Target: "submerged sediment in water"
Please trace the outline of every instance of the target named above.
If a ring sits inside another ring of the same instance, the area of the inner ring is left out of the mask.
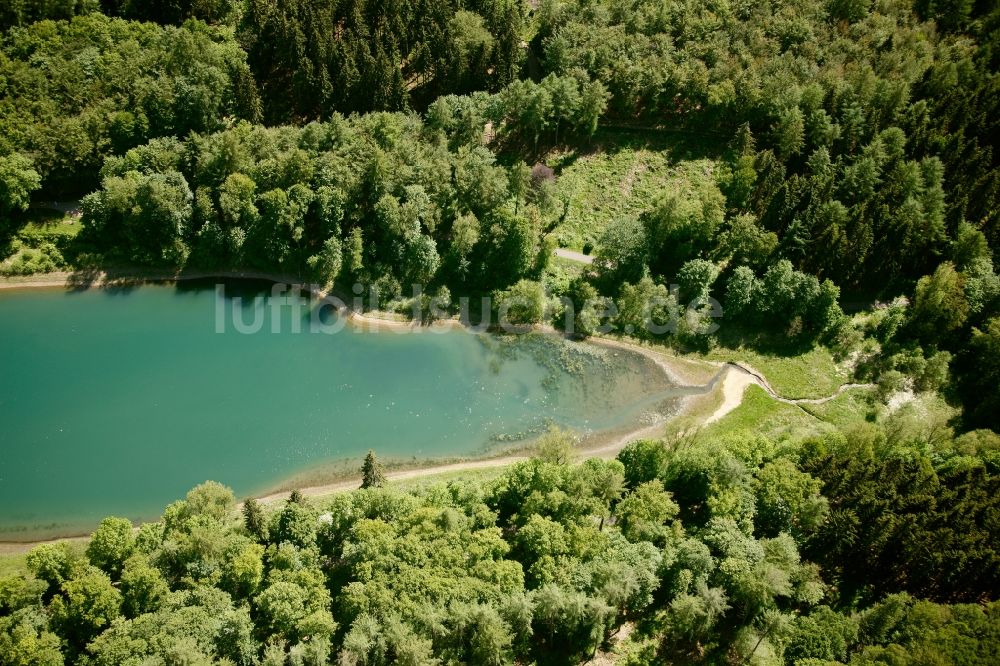
[[[7,291],[0,300],[0,540],[26,540],[85,531],[109,513],[137,520],[158,516],[164,505],[204,479],[218,480],[242,495],[260,492],[309,469],[362,456],[370,447],[386,458],[419,460],[476,456],[527,441],[553,423],[589,437],[622,430],[670,412],[680,394],[654,362],[642,355],[537,334],[495,337],[456,328],[442,332],[361,331],[347,325],[334,334],[309,333],[310,312],[263,300],[263,313],[255,312],[254,298],[269,294],[269,285],[244,282],[228,285],[221,330],[214,282],[113,289]],[[233,322],[234,305],[244,331],[258,314],[264,323],[259,330],[244,333]]]

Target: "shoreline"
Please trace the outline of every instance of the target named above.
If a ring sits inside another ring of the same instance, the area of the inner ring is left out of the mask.
[[[397,332],[426,330],[434,327],[465,328],[458,318],[439,320],[426,325],[411,321],[385,318],[353,310],[333,290],[325,291],[288,276],[250,271],[193,271],[186,274],[95,271],[82,280],[80,274],[64,272],[0,279],[0,290],[50,288],[84,289],[205,279],[253,279],[301,285],[319,299],[328,300],[338,306],[338,313],[363,331],[393,330]],[[668,423],[687,413],[693,398],[712,392],[724,371],[721,363],[692,361],[660,352],[638,343],[610,337],[592,337],[582,341],[599,347],[638,354],[653,362],[671,384],[680,389],[691,389],[693,393],[677,396],[678,406],[674,413],[649,423],[586,435],[583,444],[577,447],[577,457],[613,457],[629,443],[638,439],[662,436]],[[511,447],[507,450],[444,462],[427,459],[386,472],[389,480],[401,481],[446,473],[506,466],[530,458],[530,452],[524,448]],[[88,532],[40,539],[0,541],[0,555],[24,552],[39,544],[85,540],[90,536]],[[352,475],[298,488],[306,496],[315,497],[358,488],[361,475]],[[270,491],[255,497],[261,502],[272,503],[288,496],[295,476],[275,483]],[[532,332],[568,337],[550,325],[530,327]]]
[[[520,452],[502,453],[494,457],[474,458],[447,463],[436,463],[432,461],[418,462],[412,467],[386,471],[387,482],[405,481],[455,472],[505,467],[531,458],[530,452]],[[674,418],[683,414],[687,407],[690,396],[683,396],[679,398],[681,405],[677,412],[655,422],[622,433],[610,435],[611,440],[577,447],[574,452],[577,460],[592,458],[613,458],[629,443],[662,433],[667,423]],[[357,490],[361,481],[361,474],[355,473],[348,477],[326,483],[295,488],[306,497],[323,497],[337,493]],[[291,490],[277,490],[266,494],[252,497],[262,504],[271,504],[285,500],[289,497]],[[238,502],[238,507],[244,503]]]
[[[387,482],[406,481],[455,472],[470,471],[505,467],[531,458],[530,451],[519,449],[508,453],[500,453],[491,457],[475,457],[444,463],[436,462],[432,459],[415,461],[413,466],[405,465],[393,470],[386,470]],[[574,450],[576,462],[595,457],[605,459],[612,459],[628,444],[637,440],[662,436],[667,425],[673,420],[684,415],[690,407],[692,399],[701,396],[693,394],[678,397],[679,408],[673,413],[653,423],[615,433],[605,433],[606,437],[590,445],[579,446]],[[67,542],[86,542],[93,530],[80,534],[71,534],[24,541],[0,540],[0,556],[22,554],[39,545]],[[354,472],[349,476],[323,483],[295,488],[305,496],[312,498],[324,497],[337,493],[358,490],[361,480],[360,472]],[[292,489],[281,489],[248,496],[265,505],[270,505],[286,500]],[[278,482],[274,487],[295,486],[291,483]],[[238,500],[235,509],[239,510],[245,500]],[[136,524],[136,528],[145,522],[156,522],[152,520]]]
[[[344,316],[350,324],[369,330],[383,329],[400,331],[407,330],[415,331],[433,327],[450,327],[462,325],[457,319],[447,319],[431,322],[425,326],[409,320],[375,316],[352,308],[348,304],[349,299],[343,298],[334,289],[326,290],[289,275],[251,271],[193,271],[185,273],[128,271],[124,270],[120,272],[95,271],[92,275],[82,276],[78,273],[60,272],[40,274],[33,276],[0,276],[0,291],[7,290],[57,288],[79,290],[98,289],[125,286],[140,286],[144,284],[158,284],[210,279],[231,279],[260,280],[299,286],[321,301],[326,301],[336,306],[339,315]]]

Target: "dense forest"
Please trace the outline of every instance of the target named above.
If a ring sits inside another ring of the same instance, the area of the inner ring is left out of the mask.
[[[819,350],[851,368],[851,381],[873,385],[870,410],[856,422],[804,436],[753,430],[632,443],[614,460],[569,463],[569,435],[551,433],[534,457],[491,478],[394,490],[371,458],[363,489],[315,501],[296,493],[282,506],[237,505],[229,489],[208,482],[137,530],[122,518],[107,518],[82,549],[66,543],[40,545],[27,556],[28,571],[0,578],[0,664],[188,664],[579,663],[612,649],[623,664],[1000,664],[1000,438],[1000,279],[993,265],[1000,238],[1000,9],[994,1],[876,0],[783,1],[507,0],[380,2],[345,0],[8,0],[0,9],[0,275],[109,270],[252,270],[299,277],[344,292],[361,283],[370,309],[402,309],[416,284],[454,314],[458,297],[491,296],[494,311],[509,305],[517,324],[553,324],[578,337],[607,332],[686,353],[750,353],[797,359]],[[640,197],[630,189],[642,170],[629,171],[617,193],[630,202],[570,236],[561,233],[580,205],[560,184],[595,155],[611,159],[642,151],[664,154],[670,176],[691,181]],[[880,408],[902,393],[933,396],[952,407],[950,423],[920,428],[884,422]],[[569,270],[552,256],[564,239],[594,261]],[[80,220],[51,224],[51,202],[79,204]]]
[[[1000,652],[999,557],[994,544],[1000,515],[1000,438],[982,433],[929,443],[872,428],[813,437],[794,449],[749,433],[680,442],[635,441],[613,459],[571,463],[572,438],[556,430],[541,438],[535,458],[509,467],[493,480],[428,483],[405,492],[388,487],[375,455],[366,458],[362,489],[315,502],[294,491],[284,504],[266,507],[250,499],[236,512],[232,491],[214,482],[203,484],[166,509],[161,520],[134,531],[129,520],[105,518],[84,549],[65,542],[38,546],[27,555],[28,574],[0,579],[0,661],[6,664],[288,664],[575,663],[586,661],[630,631],[618,647],[620,663],[959,664],[994,664]]]

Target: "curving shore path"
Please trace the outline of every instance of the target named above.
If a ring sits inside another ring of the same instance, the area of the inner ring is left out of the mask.
[[[713,423],[737,408],[741,404],[745,389],[752,385],[759,386],[773,399],[779,402],[800,407],[804,404],[810,404],[814,405],[823,404],[836,398],[846,391],[852,389],[873,388],[875,384],[865,383],[846,383],[839,386],[837,390],[831,394],[820,398],[807,398],[791,399],[780,396],[767,381],[763,374],[742,363],[734,362],[726,362],[721,372],[726,374],[722,379],[722,390],[723,400],[721,405],[705,420],[705,424]]]

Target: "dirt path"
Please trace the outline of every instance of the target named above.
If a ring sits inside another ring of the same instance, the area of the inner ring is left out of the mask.
[[[572,261],[589,265],[594,263],[594,257],[590,255],[585,254],[564,248],[557,248],[552,252],[555,256]]]

